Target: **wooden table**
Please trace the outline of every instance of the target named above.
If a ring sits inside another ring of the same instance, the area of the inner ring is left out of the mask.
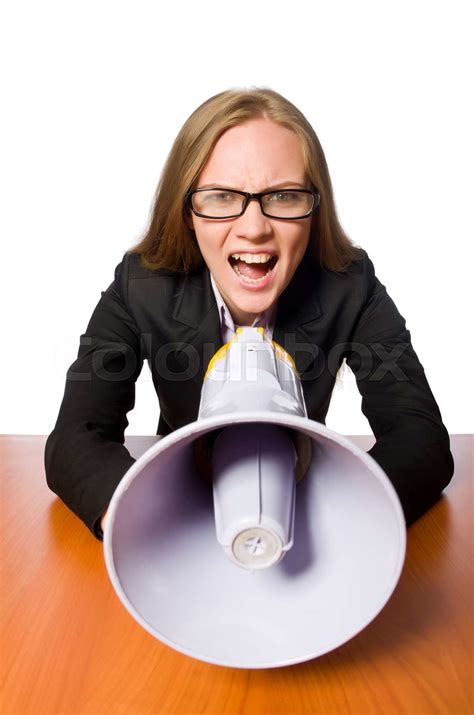
[[[1,539],[2,713],[40,714],[76,713],[109,715],[113,713],[208,714],[275,714],[432,715],[471,715],[474,711],[473,684],[473,547],[472,436],[461,435],[451,438],[457,472],[443,499],[409,530],[407,557],[400,583],[385,609],[361,634],[332,653],[309,662],[285,668],[252,671],[209,665],[181,654],[155,640],[130,617],[117,598],[106,573],[101,545],[73,514],[47,489],[42,462],[45,437],[7,436],[0,438],[2,472],[1,485]],[[146,440],[129,437],[129,447],[136,455],[146,446]],[[352,438],[366,448],[368,438]]]

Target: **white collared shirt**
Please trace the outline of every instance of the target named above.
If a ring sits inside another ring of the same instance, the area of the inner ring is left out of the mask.
[[[218,309],[221,323],[222,340],[224,344],[230,341],[235,334],[236,329],[240,326],[235,324],[228,307],[223,299],[211,273],[211,283]],[[276,314],[276,303],[266,311],[256,316],[251,327],[263,327],[266,336],[271,340],[273,337],[274,326]]]

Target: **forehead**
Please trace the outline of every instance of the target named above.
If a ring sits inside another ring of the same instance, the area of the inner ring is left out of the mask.
[[[239,125],[228,130],[220,137],[200,175],[200,183],[224,183],[237,188],[246,188],[250,190],[261,190],[269,186],[283,182],[304,182],[306,175],[302,148],[300,140],[294,132],[267,119],[258,118]]]

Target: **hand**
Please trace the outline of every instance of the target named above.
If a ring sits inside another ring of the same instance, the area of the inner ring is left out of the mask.
[[[107,509],[103,514],[101,518],[100,525],[102,532],[104,532],[104,529],[107,518]]]

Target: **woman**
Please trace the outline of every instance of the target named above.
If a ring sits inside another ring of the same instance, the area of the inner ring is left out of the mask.
[[[370,453],[393,481],[409,524],[435,502],[453,474],[448,436],[402,317],[376,276],[366,252],[352,245],[338,222],[325,155],[311,126],[297,108],[272,90],[255,89],[248,91],[226,91],[206,101],[186,121],[171,150],[157,190],[151,222],[144,239],[122,259],[115,272],[115,280],[103,294],[81,339],[78,357],[68,372],[66,388],[57,423],[46,444],[45,463],[48,484],[100,539],[101,520],[118,482],[134,461],[123,445],[127,412],[134,407],[135,383],[145,358],[149,361],[161,411],[158,433],[166,434],[196,419],[203,377],[210,358],[233,334],[237,325],[260,325],[293,356],[300,373],[309,417],[324,424],[337,372],[344,358],[356,375],[364,412],[377,440]]]

